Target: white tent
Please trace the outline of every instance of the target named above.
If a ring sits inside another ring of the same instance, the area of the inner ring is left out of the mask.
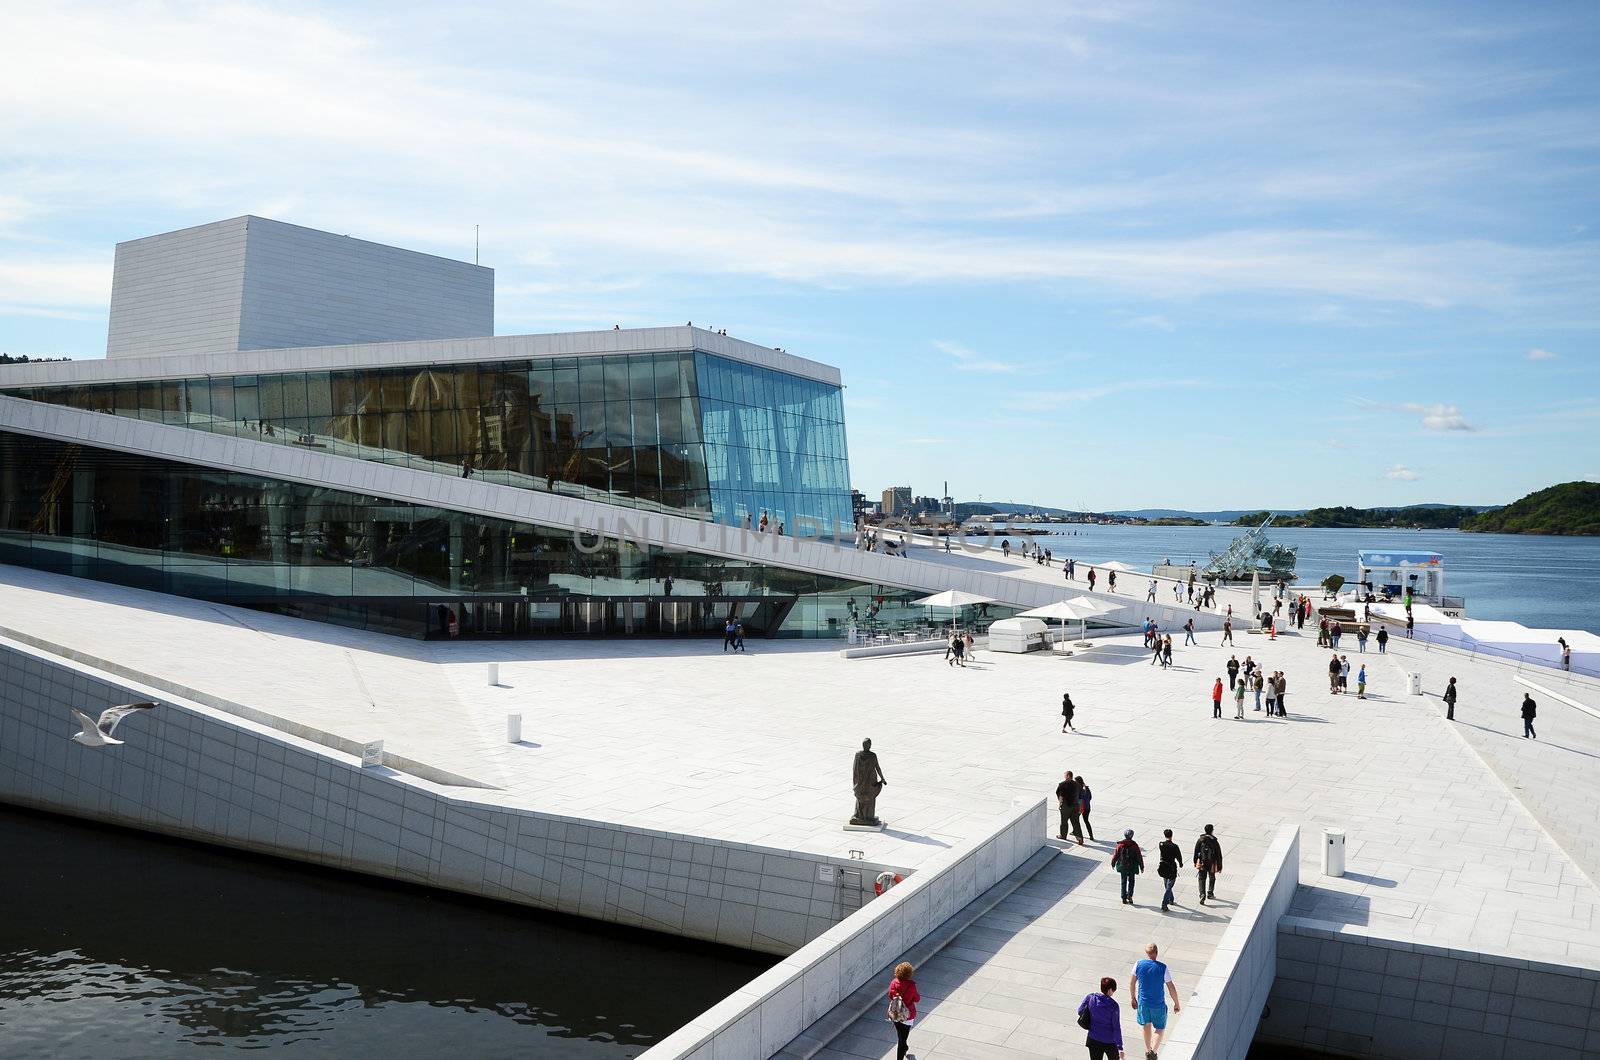
[[[1086,644],[1086,619],[1121,609],[1116,605],[1112,605],[1087,596],[1077,596],[1019,613],[1016,618],[1055,619],[1063,622],[1076,619],[1082,623],[1080,634],[1080,647]]]

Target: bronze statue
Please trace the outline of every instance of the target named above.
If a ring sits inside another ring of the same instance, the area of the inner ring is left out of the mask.
[[[872,740],[864,739],[862,749],[854,756],[852,781],[856,804],[855,813],[849,824],[864,826],[878,826],[882,823],[875,814],[875,805],[879,792],[887,783],[881,770],[877,755],[871,750]]]

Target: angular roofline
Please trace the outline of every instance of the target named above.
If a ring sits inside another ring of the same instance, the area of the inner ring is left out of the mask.
[[[231,375],[267,375],[295,372],[589,356],[680,351],[692,349],[835,386],[843,385],[838,368],[697,327],[668,327],[353,344],[333,346],[197,353],[152,357],[127,356],[107,359],[41,362],[0,366],[0,388],[43,387]]]

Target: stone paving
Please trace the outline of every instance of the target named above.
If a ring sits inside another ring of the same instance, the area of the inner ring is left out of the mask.
[[[413,642],[11,568],[0,568],[0,624],[353,738],[383,738],[390,750],[497,785],[486,800],[834,856],[860,849],[868,859],[913,868],[932,852],[972,836],[1019,797],[1038,798],[1069,768],[1087,775],[1095,791],[1095,828],[1103,841],[1130,827],[1150,852],[1162,826],[1174,828],[1187,856],[1201,823],[1215,822],[1228,858],[1218,897],[1250,878],[1280,822],[1303,825],[1302,890],[1294,913],[1398,937],[1600,967],[1600,892],[1550,835],[1594,839],[1600,720],[1541,697],[1540,742],[1520,740],[1513,667],[1392,641],[1388,658],[1368,654],[1371,697],[1327,693],[1326,653],[1307,637],[1237,634],[1237,647],[1179,645],[1173,670],[1151,667],[1136,638],[1114,638],[1071,657],[983,653],[963,671],[932,655],[845,661],[834,644],[752,641],[747,656],[722,656],[718,641]],[[1231,906],[1198,911],[1180,879],[1181,913],[1161,916],[1153,874],[1141,878],[1138,908],[1119,906],[1106,845],[1072,849],[938,957],[922,979],[932,1002],[918,1031],[922,1056],[1046,1055],[1077,1032],[1070,1008],[1105,973],[1125,978],[1144,941],[1158,940],[1180,976],[1203,968]],[[1212,720],[1208,690],[1231,651],[1288,672],[1290,718],[1270,720],[1246,706],[1246,721]],[[887,833],[844,833],[850,758],[862,737],[872,736],[890,782],[879,803]],[[1323,879],[1315,865],[1324,825],[1349,830],[1348,875]],[[874,1015],[834,1048],[848,1055],[878,1056],[887,1030]],[[1463,680],[1457,724],[1445,722],[1437,695],[1450,671]],[[1078,703],[1078,735],[1059,732],[1062,690]],[[524,744],[504,743],[506,712],[524,713]],[[1430,696],[1403,695],[1403,674],[1417,669]],[[1570,682],[1552,685],[1597,708],[1600,696]],[[486,686],[485,662],[500,661],[503,687]],[[1514,799],[1498,777],[1521,785]]]

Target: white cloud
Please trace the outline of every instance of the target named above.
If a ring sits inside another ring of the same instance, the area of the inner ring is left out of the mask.
[[[1349,448],[1347,443],[1338,439],[1327,439],[1324,444],[1328,448],[1338,450],[1344,450]]]
[[[1417,481],[1420,477],[1418,473],[1403,464],[1396,464],[1383,473],[1383,478],[1393,480],[1406,481]]]
[[[1424,405],[1416,403],[1407,403],[1399,406],[1404,411],[1420,415],[1422,425],[1425,429],[1444,432],[1453,431],[1471,431],[1475,429],[1461,414],[1459,408],[1453,404],[1440,404]]]
[[[1019,370],[1019,366],[1013,363],[987,359],[977,352],[962,344],[944,340],[936,340],[933,344],[936,348],[952,357],[955,362],[953,367],[960,371],[998,373],[1013,373]]]
[[[1556,359],[1559,355],[1555,352],[1542,348],[1536,347],[1529,350],[1526,355],[1527,359],[1531,361],[1535,361]]]

